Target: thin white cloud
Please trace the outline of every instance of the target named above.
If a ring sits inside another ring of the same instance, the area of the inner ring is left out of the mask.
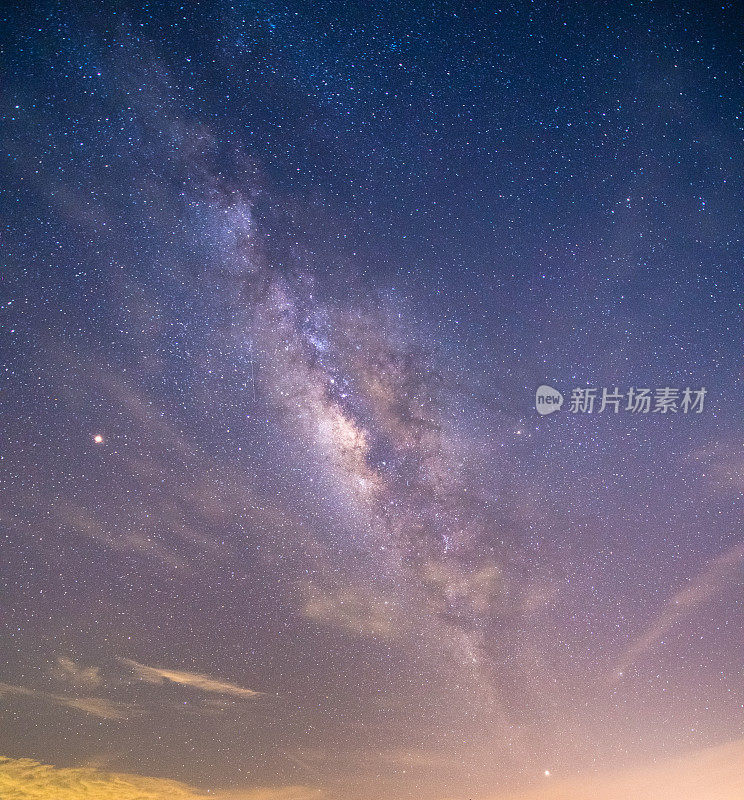
[[[666,602],[661,611],[648,627],[626,647],[616,662],[609,679],[612,683],[622,678],[625,671],[639,659],[656,646],[672,628],[686,619],[699,607],[719,593],[733,580],[744,564],[744,543],[732,547],[709,563],[707,567],[684,588],[679,590]]]
[[[247,698],[259,696],[264,693],[247,688],[241,687],[231,683],[213,678],[207,675],[179,670],[148,666],[127,658],[120,658],[119,661],[133,670],[141,680],[153,684],[159,684],[169,681],[203,691],[230,695],[237,697]]]
[[[133,706],[123,703],[111,701],[104,698],[94,697],[74,697],[55,694],[43,691],[5,683],[0,683],[0,697],[8,696],[23,697],[40,702],[66,707],[81,712],[109,720],[124,720],[130,717],[135,710]]]
[[[723,490],[732,487],[739,491],[744,490],[744,447],[742,441],[734,440],[712,442],[694,451],[688,456],[687,460],[696,464],[701,470],[701,477],[707,481],[709,485],[719,490]]]
[[[311,583],[305,588],[306,598],[302,611],[304,617],[319,623],[338,628],[344,631],[362,636],[391,639],[399,633],[403,623],[397,602],[377,595],[361,587],[347,587],[324,591]]]
[[[102,682],[99,667],[83,667],[70,658],[59,656],[56,661],[55,666],[52,671],[53,676],[63,681],[72,685],[91,689],[100,686]]]

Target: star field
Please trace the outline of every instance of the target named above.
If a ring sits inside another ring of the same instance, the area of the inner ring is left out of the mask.
[[[486,3],[470,9],[450,2],[386,4],[197,2],[64,8],[55,2],[2,12],[1,198],[4,263],[1,279],[0,601],[6,654],[0,675],[0,793],[12,798],[147,797],[402,799],[625,798],[624,775],[648,789],[719,782],[722,800],[739,796],[744,707],[742,577],[742,164],[741,9],[734,3]],[[701,413],[575,413],[568,400],[574,387],[706,387]],[[567,405],[551,417],[536,414],[535,389],[557,386]]]

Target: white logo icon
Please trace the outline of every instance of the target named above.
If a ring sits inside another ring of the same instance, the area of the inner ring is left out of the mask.
[[[564,401],[563,395],[554,388],[547,385],[541,385],[536,392],[535,406],[539,415],[547,415],[559,410],[562,406]]]

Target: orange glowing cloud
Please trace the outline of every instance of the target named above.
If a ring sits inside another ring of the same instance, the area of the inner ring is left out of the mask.
[[[207,794],[180,782],[152,778],[131,774],[111,773],[92,768],[58,768],[29,759],[13,759],[0,757],[0,796],[5,800],[279,800],[318,800],[322,795],[318,790],[301,786],[271,787],[250,789],[233,792],[211,792]]]
[[[126,658],[120,658],[120,662],[133,670],[140,679],[148,683],[159,684],[168,681],[203,691],[230,695],[245,698],[255,697],[264,693],[243,687],[202,674],[179,670],[148,666]]]

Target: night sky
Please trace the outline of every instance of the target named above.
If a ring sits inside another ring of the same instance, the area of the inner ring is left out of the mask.
[[[344,3],[324,1],[6,5],[0,21],[0,289],[0,620],[0,795],[3,800],[216,797],[238,800],[500,800],[507,797],[727,800],[744,796],[744,480],[742,246],[744,93],[740,4],[679,2]],[[544,383],[564,394],[560,412],[538,415],[535,390]],[[650,409],[627,407],[630,387],[650,389]],[[703,407],[683,409],[684,389],[706,390]],[[597,391],[592,414],[571,402],[587,388]],[[658,400],[664,387],[679,391],[668,411]],[[624,396],[600,412],[603,389]]]

